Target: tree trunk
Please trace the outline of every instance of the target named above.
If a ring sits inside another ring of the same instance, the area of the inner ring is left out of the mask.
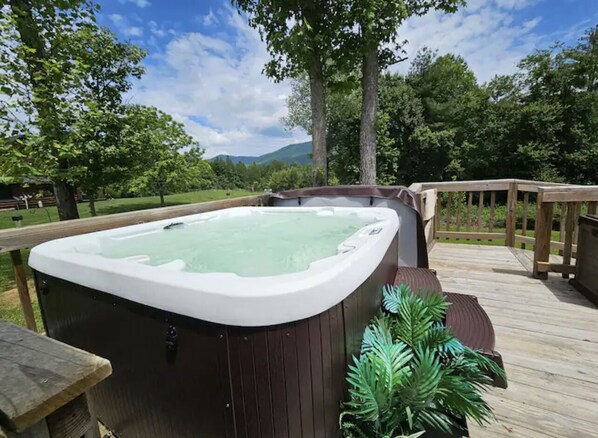
[[[318,186],[327,184],[327,157],[326,134],[326,118],[325,95],[324,78],[322,64],[319,59],[313,59],[310,66],[309,76],[310,82],[311,105],[312,119],[312,142],[313,150],[312,165],[313,171],[312,173],[313,183]]]
[[[160,206],[163,207],[165,206],[165,201],[164,194],[161,190],[159,193],[160,201]]]
[[[67,182],[58,180],[54,182],[53,186],[56,200],[59,218],[61,220],[79,219],[79,215],[75,198],[75,189]]]
[[[47,103],[47,98],[51,96],[51,92],[38,83],[37,75],[42,69],[43,61],[47,56],[46,49],[40,36],[40,30],[33,17],[31,0],[11,0],[10,4],[13,12],[17,18],[15,24],[21,40],[24,45],[33,50],[26,53],[25,59],[27,70],[33,89],[33,95],[38,98],[33,100],[39,119],[55,116],[53,106]],[[54,181],[54,191],[60,220],[77,219],[79,216],[75,199],[75,192],[73,187],[65,181]],[[57,136],[43,124],[40,128],[41,137],[46,141],[50,142],[57,140]],[[68,163],[58,159],[58,165],[60,170],[68,169]]]
[[[373,47],[366,52],[363,58],[362,71],[362,108],[360,132],[360,183],[363,185],[376,185],[376,119],[378,104],[378,54],[377,47]]]
[[[96,201],[95,194],[89,194],[89,203],[90,213],[92,217],[96,217],[97,216],[96,207]]]

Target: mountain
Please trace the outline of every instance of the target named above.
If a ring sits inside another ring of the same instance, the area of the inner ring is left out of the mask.
[[[280,161],[288,163],[306,164],[311,163],[311,159],[310,155],[312,151],[312,144],[310,140],[309,142],[300,143],[287,145],[275,151],[259,156],[241,156],[219,155],[209,160],[212,161],[218,159],[227,160],[225,159],[230,158],[234,164],[241,162],[245,164],[249,164],[253,163],[260,164],[265,164],[272,161]]]

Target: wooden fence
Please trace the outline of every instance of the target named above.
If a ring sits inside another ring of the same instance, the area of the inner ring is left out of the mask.
[[[415,183],[409,188],[420,195],[423,211],[434,211],[433,216],[423,213],[427,240],[429,244],[436,240],[449,239],[466,240],[472,242],[478,240],[504,240],[504,244],[509,247],[534,248],[533,275],[537,278],[547,278],[548,272],[559,272],[566,278],[575,271],[573,260],[577,251],[578,221],[580,214],[596,214],[598,202],[598,186],[583,186],[514,179]],[[496,213],[499,204],[505,208],[504,224],[497,224]],[[550,263],[550,252],[558,252],[562,257],[562,263]],[[558,234],[558,240],[553,239],[553,231]],[[553,226],[558,221],[558,230]],[[532,204],[536,209],[530,211]]]
[[[9,252],[13,266],[16,284],[27,327],[35,331],[37,330],[24,267],[22,257],[21,250],[55,239],[108,229],[200,213],[235,207],[260,205],[267,204],[269,195],[260,195],[183,205],[159,208],[115,214],[111,215],[38,225],[12,229],[0,230],[0,253]]]

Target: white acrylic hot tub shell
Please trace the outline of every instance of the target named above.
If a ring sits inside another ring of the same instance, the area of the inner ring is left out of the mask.
[[[247,326],[264,326],[299,320],[319,314],[342,301],[367,279],[381,262],[399,228],[399,219],[393,210],[384,208],[308,207],[293,208],[261,207],[239,207],[92,233],[50,241],[32,249],[29,259],[30,266],[39,272],[153,307],[203,320],[230,325]],[[347,240],[356,247],[352,251],[312,262],[306,271],[267,277],[243,277],[229,273],[193,273],[152,266],[129,260],[108,258],[76,249],[97,247],[99,239],[120,234],[158,230],[174,222],[191,222],[207,217],[244,214],[266,210],[285,211],[331,211],[336,214],[351,212],[376,219],[377,223],[364,228]],[[371,228],[381,228],[380,234],[368,235]]]

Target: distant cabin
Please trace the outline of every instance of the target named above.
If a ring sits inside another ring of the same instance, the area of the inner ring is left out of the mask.
[[[45,178],[40,179],[26,178],[19,182],[3,182],[0,177],[0,210],[24,209],[28,206],[30,208],[38,208],[40,200],[43,206],[51,206],[56,205],[56,200],[54,195],[52,183],[49,179]],[[28,203],[23,200],[17,200],[16,197],[21,197],[28,196]]]

